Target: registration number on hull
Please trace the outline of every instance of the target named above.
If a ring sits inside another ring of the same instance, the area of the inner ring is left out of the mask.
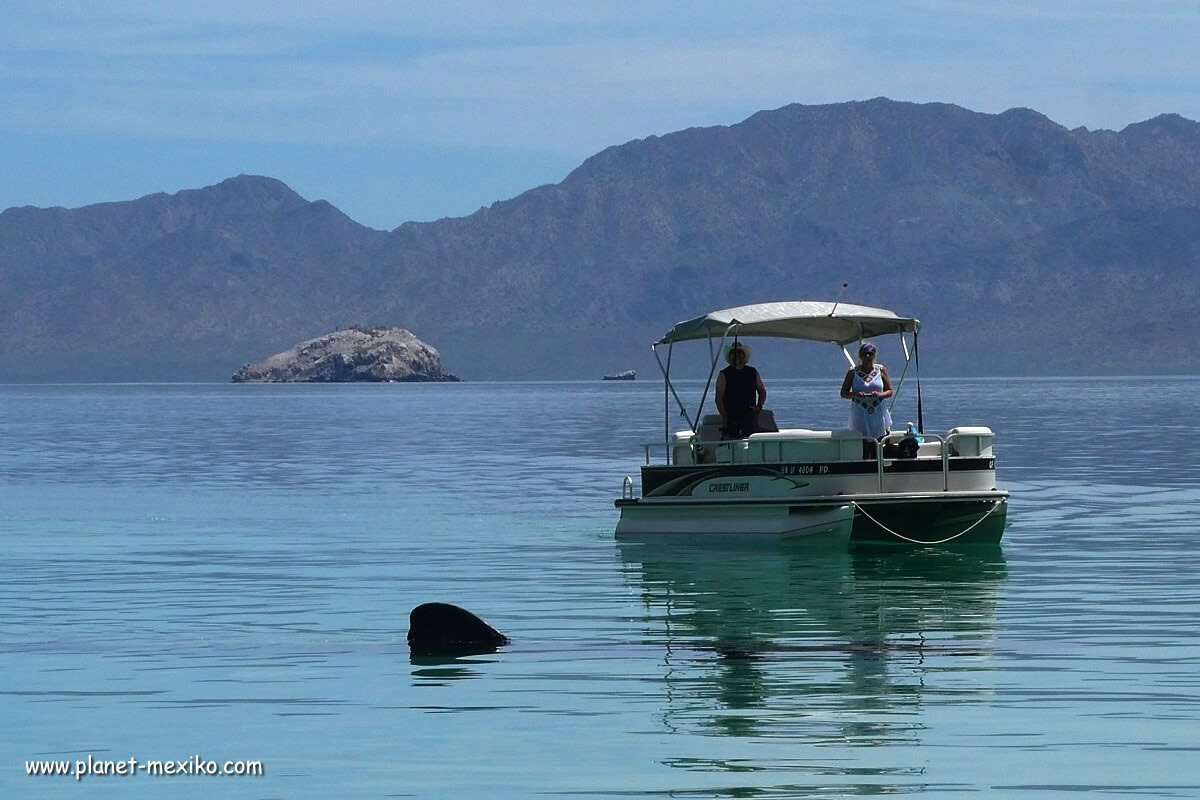
[[[781,474],[788,475],[801,475],[826,474],[830,472],[830,467],[826,464],[787,464],[781,466],[780,470]]]

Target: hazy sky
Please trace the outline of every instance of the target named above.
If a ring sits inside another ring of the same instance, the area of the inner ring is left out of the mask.
[[[189,4],[163,0],[0,0],[0,209],[20,205],[69,207],[204,186],[241,173],[278,177],[310,200],[326,199],[363,224],[387,230],[405,221],[464,215],[538,185],[560,181],[584,158],[608,146],[689,127],[736,123],[762,109],[873,98],[949,102],[987,113],[1028,106],[1069,127],[1117,128],[1169,111],[1200,120],[1200,0],[719,0],[592,0],[420,0],[206,0]]]

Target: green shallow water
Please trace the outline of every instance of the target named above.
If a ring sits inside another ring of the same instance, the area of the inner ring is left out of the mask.
[[[641,460],[640,443],[661,438],[661,386],[650,383],[476,384],[429,386],[0,386],[0,797],[83,797],[834,797],[888,794],[1007,797],[1197,797],[1200,715],[1200,462],[1171,404],[1148,380],[928,381],[924,399],[929,427],[986,423],[996,429],[1000,482],[1013,493],[1002,546],[948,550],[869,549],[815,552],[791,544],[672,546],[613,540],[614,498]],[[407,610],[432,599],[472,608],[514,640],[495,655],[436,661],[408,657]],[[86,758],[260,760],[263,777],[154,776],[27,777],[25,761]],[[784,426],[840,427],[844,410],[826,383],[772,381],[771,403]],[[1084,436],[1077,431],[1082,407],[1106,421]]]

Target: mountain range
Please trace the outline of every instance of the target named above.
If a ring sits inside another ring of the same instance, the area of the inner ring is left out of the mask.
[[[1066,128],[1027,108],[986,115],[947,104],[915,104],[882,99],[820,106],[792,105],[755,114],[737,125],[690,129],[613,146],[589,158],[558,184],[541,186],[463,217],[373,231],[323,201],[309,202],[272,177],[239,176],[205,188],[71,209],[20,207],[0,212],[0,380],[226,380],[238,367],[316,336],[353,325],[405,327],[440,350],[446,367],[468,380],[590,378],[631,367],[655,374],[648,344],[677,321],[715,309],[775,299],[833,300],[846,282],[845,302],[890,308],[923,320],[922,371],[936,375],[1199,373],[1197,271],[1200,260],[1200,124],[1169,113],[1116,131]],[[766,349],[771,374],[803,375],[802,364]]]

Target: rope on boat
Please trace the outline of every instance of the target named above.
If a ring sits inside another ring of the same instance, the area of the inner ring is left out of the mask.
[[[869,520],[886,532],[898,538],[911,543],[926,545],[934,545],[946,543],[961,537],[968,533],[981,523],[1003,503],[998,499],[987,512],[964,530],[949,537],[938,541],[929,541],[913,539],[892,530],[877,520],[870,514],[855,500],[850,503]]]

